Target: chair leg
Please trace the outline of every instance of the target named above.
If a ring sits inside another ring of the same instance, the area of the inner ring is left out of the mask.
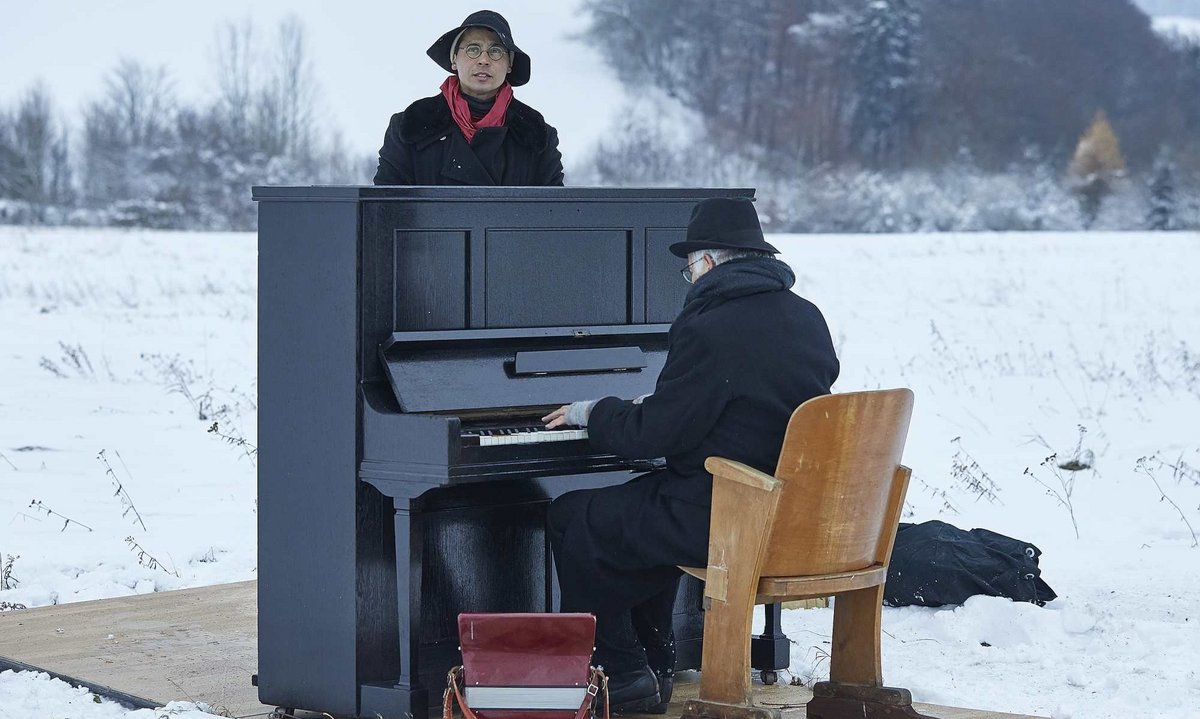
[[[726,602],[706,601],[701,683],[699,694],[701,699],[731,704],[751,704],[751,683],[749,675],[749,648],[752,620],[753,603],[750,596],[732,590]]]
[[[883,585],[875,586],[836,595],[834,602],[834,615],[830,669],[830,681],[872,686],[882,686],[881,657],[881,611],[883,595]]]
[[[714,521],[710,532],[709,563],[706,576],[704,634],[699,698],[685,703],[681,719],[779,719],[779,711],[753,706],[749,673],[752,614],[757,593],[761,563],[778,499],[778,493],[734,482],[714,481],[713,517],[740,515],[763,518],[763,521],[720,524]]]
[[[917,712],[911,705],[911,693],[906,689],[883,686],[881,667],[881,611],[884,586],[878,585],[835,596],[833,636],[830,664],[830,681],[817,683],[814,687],[814,697],[806,706],[807,719],[933,719]]]
[[[731,566],[728,601],[722,602],[706,598],[701,683],[698,699],[686,701],[680,719],[781,719],[778,710],[752,705],[749,669],[749,640],[752,622],[753,594],[735,587],[736,576],[747,572],[736,572]],[[757,586],[757,576],[753,576],[753,583],[744,579],[736,584]]]
[[[907,689],[878,686],[869,687],[831,682],[819,682],[814,685],[814,695],[805,708],[807,719],[937,719],[928,715],[917,712],[911,704],[911,694]]]

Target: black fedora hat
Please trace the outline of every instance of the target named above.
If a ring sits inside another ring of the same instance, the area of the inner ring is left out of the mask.
[[[519,49],[513,40],[509,24],[505,18],[495,11],[481,10],[471,14],[457,27],[446,32],[427,49],[427,55],[448,72],[454,73],[451,64],[452,45],[461,32],[470,27],[480,27],[488,29],[496,33],[505,47],[513,54],[512,69],[508,76],[508,82],[513,86],[519,86],[527,83],[530,77],[530,57]]]
[[[694,207],[687,229],[686,240],[670,245],[669,250],[676,256],[685,258],[692,252],[713,249],[753,250],[775,254],[780,252],[765,240],[753,202],[744,198],[709,198],[701,201]]]

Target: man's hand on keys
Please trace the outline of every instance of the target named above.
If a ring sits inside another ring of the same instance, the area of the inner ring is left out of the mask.
[[[554,429],[558,427],[569,425],[582,427],[586,427],[592,407],[598,400],[591,400],[564,405],[542,418],[548,429]]]

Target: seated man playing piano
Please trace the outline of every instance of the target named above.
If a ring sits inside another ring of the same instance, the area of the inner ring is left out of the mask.
[[[549,530],[561,588],[561,611],[592,612],[598,617],[594,661],[608,672],[611,709],[615,711],[664,713],[671,697],[675,656],[670,618],[681,572],[676,565],[706,566],[712,479],[702,466],[706,458],[716,454],[773,473],[791,412],[805,400],[828,393],[840,370],[826,323],[817,307],[790,291],[796,277],[764,237],[751,200],[715,198],[701,201],[693,211],[685,240],[669,247],[672,253],[689,261],[682,273],[693,285],[670,331],[668,354],[653,394],[632,401],[611,397],[565,405],[542,419],[550,429],[566,425],[586,426],[593,447],[627,458],[666,457],[666,467],[617,486],[568,492],[550,506]]]

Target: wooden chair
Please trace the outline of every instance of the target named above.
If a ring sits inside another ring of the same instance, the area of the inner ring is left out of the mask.
[[[912,411],[913,395],[908,388],[821,396],[804,403],[790,418],[775,477],[721,457],[710,457],[704,466],[714,475],[708,568],[682,568],[706,582],[704,641],[699,699],[686,701],[682,719],[779,719],[779,712],[752,703],[748,643],[753,605],[797,599],[834,596],[834,613],[829,682],[818,682],[806,711],[808,719],[924,717],[912,708],[908,690],[883,687],[880,652],[881,609],[886,572],[911,471],[900,463]]]

